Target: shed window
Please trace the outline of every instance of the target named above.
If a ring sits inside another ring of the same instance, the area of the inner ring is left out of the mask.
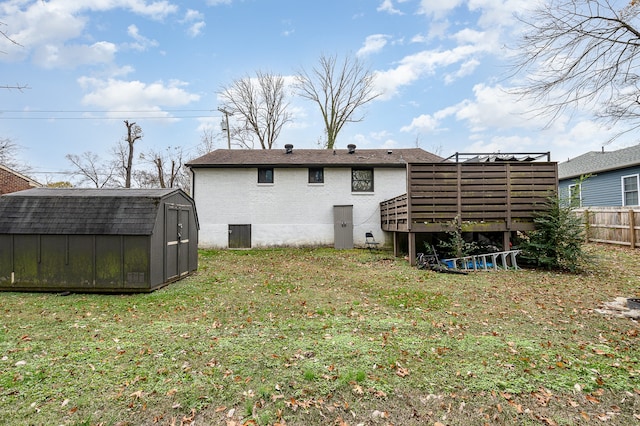
[[[635,175],[623,176],[622,181],[623,205],[626,206],[635,206],[639,204],[639,197],[638,195],[639,185],[638,181],[639,175]]]
[[[581,199],[581,185],[579,184],[573,184],[569,186],[570,206],[573,208],[581,207],[582,204]]]
[[[311,183],[324,183],[324,172],[323,168],[310,168],[308,169],[309,173],[308,182]]]
[[[352,192],[373,192],[374,188],[374,179],[373,169],[354,168],[352,171]]]
[[[259,168],[258,171],[258,183],[274,183],[274,172],[273,168]]]

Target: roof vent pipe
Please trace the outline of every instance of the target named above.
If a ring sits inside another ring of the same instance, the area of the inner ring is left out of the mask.
[[[285,153],[287,154],[291,154],[293,150],[293,145],[291,144],[286,144],[285,147]]]
[[[347,145],[348,151],[348,153],[351,154],[355,153],[356,145],[354,144],[349,144]]]

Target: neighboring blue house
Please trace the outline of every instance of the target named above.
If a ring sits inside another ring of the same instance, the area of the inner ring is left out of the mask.
[[[609,207],[622,206],[639,206],[640,170],[640,145],[629,147],[614,151],[592,151],[558,164],[559,196],[568,199],[570,194],[575,194],[574,206],[581,207],[605,206]],[[581,177],[586,177],[581,181]]]

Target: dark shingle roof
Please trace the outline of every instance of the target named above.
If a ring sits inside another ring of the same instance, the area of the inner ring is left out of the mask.
[[[613,170],[640,165],[640,145],[633,146],[614,151],[591,151],[562,163],[558,163],[558,174],[560,180],[570,178],[579,177],[584,175]]]
[[[4,195],[0,197],[0,234],[119,235],[148,235],[152,233],[160,205],[160,199],[179,190],[175,189],[63,189],[37,188]]]
[[[219,149],[191,161],[187,165],[194,168],[201,167],[249,167],[268,166],[291,167],[306,167],[310,166],[323,167],[354,166],[358,165],[390,167],[406,167],[407,163],[441,162],[443,158],[418,148],[402,149],[357,149],[351,155],[347,149],[330,150],[326,149],[294,149],[289,155],[282,149],[263,150]]]

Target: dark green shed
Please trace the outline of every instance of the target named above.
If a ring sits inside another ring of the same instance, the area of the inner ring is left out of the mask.
[[[197,269],[198,223],[194,200],[180,189],[60,189],[36,188],[0,196],[0,290],[7,291],[132,292],[149,292],[192,273]]]

